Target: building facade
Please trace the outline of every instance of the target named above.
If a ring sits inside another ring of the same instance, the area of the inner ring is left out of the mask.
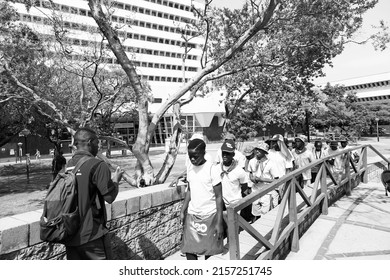
[[[153,98],[149,107],[152,115],[162,103],[200,70],[200,60],[204,38],[191,27],[191,23],[197,20],[192,7],[201,8],[205,1],[198,0],[121,0],[119,1],[109,1],[112,25],[116,29],[128,56],[135,63],[137,72],[143,81],[147,81],[151,88]],[[54,13],[60,16],[63,26],[67,31],[68,42],[72,45],[72,50],[76,50],[72,55],[75,60],[82,58],[84,49],[101,39],[97,25],[92,17],[86,0],[55,0],[51,2],[43,0],[35,0],[35,6],[28,11],[21,0],[16,0],[14,5],[20,16],[20,21],[28,25],[38,33],[49,35],[53,33],[51,26],[50,17]],[[182,122],[189,134],[198,131],[208,131],[209,126],[213,121],[205,122],[199,119],[209,118],[213,110],[217,120],[216,124],[221,124],[221,113],[220,103],[216,102],[214,109],[209,108],[204,117],[199,114],[203,111],[196,112],[192,109],[188,113],[184,107],[182,113]],[[115,125],[115,134],[130,143],[135,140],[139,125],[131,120],[125,120]],[[168,112],[159,123],[153,141],[156,145],[164,143],[166,138],[172,133],[172,115]],[[115,56],[110,51],[104,61],[114,67],[119,67]],[[202,108],[210,101],[203,100],[196,103]]]

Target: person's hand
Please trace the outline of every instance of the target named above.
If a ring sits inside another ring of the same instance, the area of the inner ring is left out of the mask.
[[[219,240],[223,239],[223,227],[222,222],[218,223],[217,223],[215,227],[214,234],[217,238]]]
[[[186,216],[184,211],[180,211],[180,220],[182,225],[184,225],[185,220],[185,216]]]
[[[119,183],[121,179],[124,172],[124,171],[118,166],[116,170],[113,174],[113,177],[112,178],[113,182],[118,183]]]

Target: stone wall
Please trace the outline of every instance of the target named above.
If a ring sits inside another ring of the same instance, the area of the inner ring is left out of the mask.
[[[179,248],[182,232],[179,217],[179,213],[184,195],[184,185],[177,188],[169,188],[167,183],[151,187],[120,192],[112,205],[106,204],[108,218],[109,234],[112,244],[114,259],[162,259],[176,252]],[[63,245],[42,242],[39,237],[39,220],[43,210],[39,210],[0,219],[0,260],[5,259],[12,260],[21,259],[25,260],[34,259],[66,259]]]

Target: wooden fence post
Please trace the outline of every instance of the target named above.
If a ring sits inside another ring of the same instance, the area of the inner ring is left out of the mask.
[[[238,223],[237,214],[233,208],[227,207],[227,211],[228,237],[229,249],[230,259],[233,260],[239,260],[240,258],[240,250],[238,234],[238,228],[239,230]]]

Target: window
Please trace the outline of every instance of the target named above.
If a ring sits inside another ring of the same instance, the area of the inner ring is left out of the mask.
[[[119,17],[119,23],[125,23],[125,18],[121,17]]]
[[[71,7],[70,9],[70,13],[73,14],[78,14],[78,9],[74,7]]]
[[[138,11],[140,13],[144,13],[144,8],[139,8]]]
[[[172,82],[177,82],[177,78],[175,76],[173,79],[172,77]]]
[[[166,77],[161,77],[161,81],[165,82],[166,81]]]
[[[87,12],[87,11],[83,9],[79,9],[79,14],[83,16],[86,16]]]
[[[159,25],[158,26],[158,30],[162,30],[161,31],[163,30],[163,26]]]
[[[67,6],[62,5],[61,7],[61,11],[65,12],[69,12],[69,7]]]
[[[176,70],[176,65],[172,65],[172,70]]]
[[[161,12],[158,12],[157,15],[158,17],[162,18],[163,17]]]
[[[164,56],[165,55],[164,51],[160,51],[159,54],[160,56]]]
[[[151,24],[150,23],[146,23],[146,28],[151,28]]]
[[[127,33],[127,38],[131,39],[132,37],[132,33]]]
[[[145,41],[146,37],[147,36],[141,35],[140,37],[140,41],[141,40]]]
[[[170,52],[166,52],[165,55],[165,56],[169,57],[170,56]]]
[[[151,55],[152,55],[152,50],[148,49],[147,48],[145,53]]]
[[[142,67],[147,67],[147,63],[146,62],[142,62]]]
[[[160,68],[159,64],[157,63],[155,63],[154,66],[154,68]]]
[[[156,11],[151,11],[151,15],[153,16],[157,16],[157,15]]]
[[[135,6],[132,6],[132,10],[133,12],[137,12],[138,10],[139,9]]]
[[[131,10],[131,6],[129,5],[125,5],[125,10],[126,10],[130,11]]]
[[[164,39],[160,38],[159,39],[159,43],[163,44],[164,43]]]
[[[176,54],[175,53],[171,53],[171,57],[176,57]]]
[[[166,67],[166,69],[171,69],[171,65],[167,64]]]
[[[145,14],[150,15],[151,13],[152,12],[148,9],[145,9]]]
[[[169,15],[164,13],[163,16],[166,20],[167,19],[169,18]]]
[[[157,25],[155,24],[153,24],[152,27],[152,29],[157,29]]]
[[[158,76],[156,76],[155,79],[155,81],[160,81],[160,77]]]
[[[171,82],[171,77],[167,77],[167,82]]]
[[[141,21],[139,23],[140,28],[141,27],[145,27],[145,22]]]
[[[159,53],[156,49],[154,52],[153,50],[153,55],[157,55],[155,56],[159,55]]]
[[[169,32],[169,28],[170,27],[166,26],[164,27],[164,31]]]
[[[112,20],[113,22],[117,22],[118,20],[119,19],[115,16],[112,16]]]
[[[148,67],[150,68],[153,68],[153,63],[148,63]]]
[[[138,40],[139,39],[139,35],[138,34],[134,34],[134,39]]]
[[[154,81],[154,76],[149,76],[149,81]]]

